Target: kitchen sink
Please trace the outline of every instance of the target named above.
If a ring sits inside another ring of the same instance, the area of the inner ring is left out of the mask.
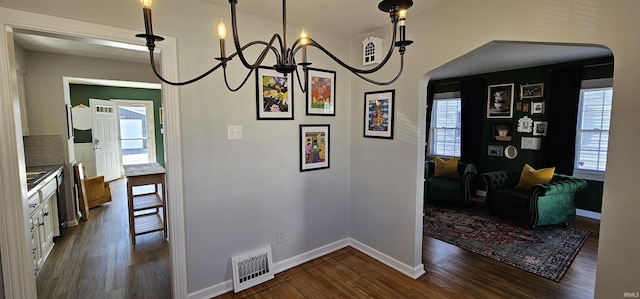
[[[42,179],[48,172],[43,172],[37,171],[39,172],[27,172],[26,174],[27,184],[34,184],[38,181]]]

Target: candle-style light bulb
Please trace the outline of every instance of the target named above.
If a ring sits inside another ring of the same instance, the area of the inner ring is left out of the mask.
[[[225,39],[226,35],[226,29],[225,25],[221,18],[221,20],[217,26],[217,30],[219,38],[221,39]]]
[[[220,49],[221,59],[227,58],[226,57],[225,41],[226,33],[226,28],[222,20],[221,18],[221,20],[217,26],[217,31],[220,43]]]
[[[300,35],[300,42],[303,47],[302,48],[302,63],[306,65],[308,61],[307,60],[307,46],[308,42],[309,42],[307,33],[306,32],[303,26],[303,28]]]
[[[300,39],[301,45],[306,46],[308,43],[308,36],[303,27],[301,34],[300,35]]]
[[[152,0],[140,0],[140,1],[143,6],[143,11],[145,27],[145,33],[148,37],[153,35],[153,29],[151,13],[151,8]]]
[[[399,10],[398,15],[399,15],[399,19],[401,20],[405,20],[406,18],[407,10],[406,10],[402,9],[404,10]]]
[[[406,18],[407,10],[406,10],[403,9],[398,11],[398,15],[399,19],[398,24],[400,27],[400,38],[399,40],[404,42],[406,39]]]
[[[150,8],[152,4],[152,0],[140,0],[140,3],[144,6],[142,7],[149,8]]]

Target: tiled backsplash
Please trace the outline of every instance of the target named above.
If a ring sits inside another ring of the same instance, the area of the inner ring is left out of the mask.
[[[65,164],[64,156],[65,154],[63,146],[63,140],[61,135],[32,135],[24,137],[24,146],[26,166],[28,167],[35,166],[62,164]]]

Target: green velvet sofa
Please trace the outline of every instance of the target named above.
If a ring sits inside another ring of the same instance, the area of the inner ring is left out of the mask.
[[[424,198],[426,202],[434,201],[442,201],[462,203],[464,205],[468,205],[471,197],[476,191],[477,170],[474,164],[470,163],[459,162],[458,167],[459,179],[452,178],[434,177],[435,161],[431,160],[426,160],[425,166]]]
[[[585,188],[587,184],[585,180],[566,175],[554,174],[551,182],[544,184],[538,184],[533,186],[530,191],[526,191],[514,188],[519,183],[521,171],[510,170],[512,171],[498,171],[485,173],[481,175],[487,186],[486,203],[491,213],[519,222],[527,223],[530,228],[534,228],[538,226],[556,224],[567,224],[575,219],[576,214],[575,201],[575,193]]]

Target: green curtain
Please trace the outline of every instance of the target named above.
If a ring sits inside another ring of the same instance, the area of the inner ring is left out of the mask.
[[[485,79],[481,78],[464,80],[460,83],[461,101],[461,161],[468,163],[478,164],[482,152],[481,148],[483,113],[483,105],[487,96],[487,91]]]
[[[425,159],[427,160],[429,159],[428,154],[429,153],[428,148],[430,146],[429,142],[430,130],[431,123],[432,109],[434,99],[435,91],[435,85],[431,83],[429,83],[427,89],[427,100],[426,123],[426,128],[425,132],[426,136],[426,141],[427,145],[425,147]]]
[[[571,175],[573,174],[575,156],[576,126],[578,117],[579,99],[582,79],[583,67],[573,67],[554,70],[550,72],[549,100],[545,103],[548,116],[547,136],[544,139],[543,147],[542,162],[542,167],[556,167],[556,173]]]

